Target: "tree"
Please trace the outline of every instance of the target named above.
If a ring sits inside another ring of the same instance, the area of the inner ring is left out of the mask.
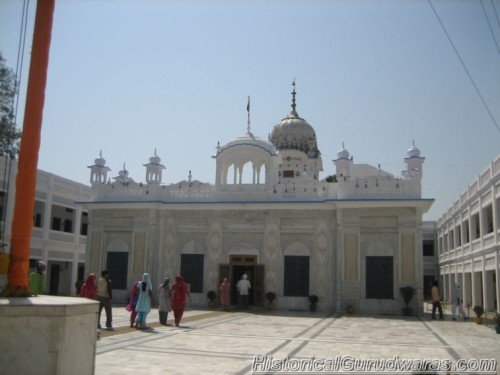
[[[18,154],[19,146],[19,141],[21,136],[21,132],[16,127],[13,107],[14,99],[17,93],[17,82],[16,77],[12,69],[6,66],[5,60],[0,52],[0,154],[7,155],[14,158]]]

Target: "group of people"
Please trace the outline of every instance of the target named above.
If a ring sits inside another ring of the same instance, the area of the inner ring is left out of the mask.
[[[166,278],[159,286],[159,321],[161,325],[167,325],[168,313],[172,309],[174,313],[174,323],[178,328],[185,309],[186,299],[190,299],[189,289],[187,284],[181,275],[177,275],[174,284],[170,287],[170,279]],[[152,286],[149,273],[145,273],[142,277],[133,284],[130,296],[130,301],[127,309],[131,312],[130,319],[130,326],[137,328],[144,329],[148,328],[146,324],[146,318],[151,309],[152,291]]]
[[[186,299],[190,299],[189,287],[182,276],[177,275],[174,284],[170,287],[170,279],[166,278],[159,286],[159,321],[161,325],[167,325],[168,314],[170,310],[173,310],[175,327],[179,326],[185,309]],[[151,309],[152,296],[153,296],[151,279],[149,273],[144,273],[142,277],[134,282],[131,289],[129,297],[129,304],[125,307],[130,313],[130,326],[139,329],[147,329],[146,319]],[[96,281],[96,274],[90,273],[80,288],[79,295],[82,297],[92,299],[99,301],[98,328],[101,329],[101,316],[103,308],[106,313],[106,328],[113,331],[111,302],[112,296],[112,288],[109,271],[105,270],[101,272],[101,277]],[[236,285],[239,297],[238,302],[239,307],[248,308],[248,298],[251,285],[245,273]],[[226,312],[229,308],[230,300],[230,284],[225,277],[220,287],[220,300],[222,309]]]
[[[87,298],[99,301],[99,313],[98,328],[101,329],[101,314],[104,307],[106,314],[106,328],[109,330],[113,330],[112,321],[112,309],[111,305],[112,293],[112,287],[110,278],[110,274],[108,270],[103,270],[101,273],[101,277],[96,281],[96,276],[94,273],[90,273],[81,287],[79,293],[81,297]]]
[[[168,312],[172,309],[174,313],[174,318],[175,326],[179,326],[185,309],[186,299],[190,299],[189,288],[182,276],[177,275],[174,284],[170,287],[170,281],[167,277],[163,283],[159,285],[159,316],[160,324],[167,325]],[[151,309],[151,302],[153,296],[151,278],[148,273],[144,273],[142,277],[135,281],[130,292],[129,303],[126,308],[130,313],[130,327],[134,327],[138,329],[147,329],[146,319]],[[101,329],[101,314],[104,307],[106,314],[106,328],[113,331],[112,322],[112,311],[111,306],[112,290],[109,270],[104,270],[101,274],[101,278],[96,282],[96,277],[94,273],[89,274],[80,289],[80,296],[99,301],[98,329]]]
[[[460,297],[461,295],[460,284],[455,283],[452,289],[451,297],[452,309],[452,320],[456,322],[456,313],[458,308],[459,315],[464,319],[462,320],[467,320],[467,317],[463,308],[463,302]],[[433,281],[431,290],[432,304],[432,312],[431,316],[433,320],[436,319],[436,309],[438,310],[440,319],[444,319],[443,309],[440,301],[441,299],[439,292],[438,283],[437,281]]]

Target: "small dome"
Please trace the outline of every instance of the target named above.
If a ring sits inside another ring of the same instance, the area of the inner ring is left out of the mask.
[[[348,150],[344,148],[344,143],[342,143],[342,147],[337,153],[337,160],[340,159],[349,159],[350,155],[350,154]]]
[[[129,173],[125,168],[124,170],[120,170],[119,173],[119,177],[122,178],[127,178],[129,174]]]
[[[118,176],[112,178],[117,182],[119,182],[126,183],[135,181],[131,178],[127,176],[129,176],[129,173],[127,169],[126,171],[125,164],[124,162],[123,169],[118,172]]]
[[[154,154],[155,155],[149,158],[149,162],[152,164],[159,164],[161,163],[161,159],[162,158],[158,157],[156,147],[154,153]]]
[[[237,138],[218,148],[218,154],[226,150],[239,146],[254,146],[263,149],[272,155],[276,155],[277,152],[275,146],[271,143],[259,137],[254,135],[250,132],[249,132],[243,136]]]
[[[150,163],[153,164],[160,164],[161,160],[160,157],[156,156],[152,156],[154,157],[149,158]]]
[[[96,166],[104,167],[106,163],[106,160],[102,158],[96,158],[94,162]]]
[[[100,151],[99,156],[99,157],[94,160],[94,165],[101,167],[105,167],[106,161],[102,156],[102,151]]]
[[[409,158],[420,157],[421,152],[420,151],[415,145],[415,142],[413,142],[412,146],[408,149],[407,153],[407,157]]]

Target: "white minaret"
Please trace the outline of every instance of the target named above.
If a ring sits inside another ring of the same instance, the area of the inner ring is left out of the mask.
[[[161,164],[161,159],[157,155],[155,148],[154,156],[149,158],[149,163],[144,165],[146,168],[146,182],[149,184],[160,184],[162,179],[162,171],[167,168]]]
[[[111,169],[106,166],[106,161],[102,156],[102,151],[100,151],[99,158],[95,158],[94,165],[90,166],[87,167],[91,169],[90,184],[102,183],[106,183],[107,176],[107,172],[111,171]]]
[[[424,162],[425,158],[420,156],[421,152],[415,145],[415,141],[413,141],[412,146],[408,149],[407,153],[407,157],[404,159],[407,166],[407,170],[403,171],[403,175],[404,179],[409,180],[421,180],[423,173],[422,166]]]
[[[349,177],[351,172],[351,167],[353,164],[353,159],[350,155],[348,150],[344,146],[344,141],[342,144],[342,148],[338,151],[337,155],[337,159],[334,159],[333,161],[336,167],[336,175],[338,180],[340,180],[340,177]]]

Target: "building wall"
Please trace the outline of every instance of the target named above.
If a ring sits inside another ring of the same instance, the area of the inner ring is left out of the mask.
[[[38,169],[35,202],[34,225],[30,242],[30,253],[31,265],[33,270],[37,260],[42,260],[47,263],[46,292],[61,295],[74,295],[79,266],[82,267],[85,260],[86,242],[86,235],[82,233],[82,221],[86,221],[85,215],[86,211],[74,202],[87,201],[90,197],[90,187]],[[7,192],[7,203],[5,219],[5,229],[6,251],[10,253],[10,241],[12,230],[12,222],[14,211],[17,168],[17,161],[1,156],[0,164],[0,191]],[[3,184],[4,176],[9,177],[4,179],[9,183]]]
[[[454,283],[458,283],[462,286],[461,290],[463,295],[464,304],[472,306],[480,305],[489,311],[499,311],[500,289],[499,281],[500,269],[500,157],[499,155],[488,166],[466,189],[438,221],[438,240],[440,277],[445,300],[450,300],[451,290]]]
[[[423,268],[424,298],[429,299],[430,297],[430,292],[432,281],[439,280],[438,250],[437,243],[437,221],[426,221],[422,223],[423,248],[422,246]],[[428,254],[426,254],[425,245],[432,247],[432,253],[430,253],[430,248],[427,248]]]
[[[142,203],[133,208],[129,203],[117,208],[99,208],[99,204],[89,208],[91,225],[89,234],[87,259],[88,271],[98,273],[107,266],[107,257],[110,252],[119,251],[127,254],[126,288],[115,291],[114,296],[125,301],[131,284],[145,272],[151,273],[154,289],[166,277],[172,278],[180,272],[181,254],[203,254],[203,292],[192,294],[193,304],[206,307],[208,290],[218,290],[220,280],[219,266],[230,264],[231,255],[257,256],[257,263],[264,266],[264,294],[270,290],[278,295],[276,302],[280,309],[306,310],[309,304],[306,297],[290,297],[284,295],[284,261],[286,256],[309,256],[309,293],[319,296],[318,309],[332,311],[344,311],[347,304],[354,304],[358,311],[374,313],[398,313],[403,305],[399,292],[399,287],[411,285],[421,292],[422,286],[421,274],[422,269],[420,221],[422,212],[415,208],[340,208],[336,208],[333,204],[301,209],[289,205],[263,204],[261,208],[244,209],[240,204],[230,205],[210,204],[204,209],[193,209],[186,205],[178,205],[174,208],[168,205]],[[393,258],[393,295],[392,299],[366,299],[366,256],[388,256]],[[418,310],[417,297],[413,307]]]

